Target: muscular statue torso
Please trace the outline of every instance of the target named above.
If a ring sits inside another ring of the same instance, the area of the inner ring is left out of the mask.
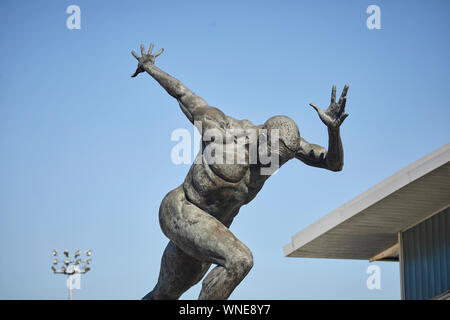
[[[228,139],[231,141],[204,141],[209,139],[202,138],[201,148],[183,183],[183,189],[188,200],[213,216],[229,228],[233,218],[239,211],[240,207],[250,202],[258,193],[269,176],[261,175],[260,170],[260,162],[250,164],[248,146],[243,146],[235,139]],[[215,163],[208,158],[208,153],[204,151],[208,148],[216,149],[210,144],[216,144],[221,143],[219,147],[224,149],[223,158],[237,159],[238,156],[243,158],[243,163]],[[227,116],[229,129],[245,130],[249,129],[258,130],[249,120],[239,121]],[[243,151],[246,154],[236,154]]]

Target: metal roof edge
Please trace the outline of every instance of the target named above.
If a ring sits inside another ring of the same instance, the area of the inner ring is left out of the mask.
[[[296,250],[314,239],[320,235],[330,230],[339,224],[378,202],[384,198],[415,180],[440,167],[450,161],[450,142],[435,150],[398,171],[337,208],[302,230],[294,234],[291,238],[291,242],[283,247],[284,255],[289,256]]]

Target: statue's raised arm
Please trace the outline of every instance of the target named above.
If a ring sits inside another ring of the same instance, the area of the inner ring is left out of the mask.
[[[132,55],[138,60],[138,67],[132,77],[136,77],[139,73],[146,72],[151,76],[173,97],[178,101],[181,108],[184,113],[193,124],[194,120],[194,116],[200,109],[208,107],[208,105],[206,101],[196,95],[182,83],[182,82],[155,66],[155,60],[165,49],[161,49],[152,55],[153,46],[152,42],[147,53],[145,50],[144,45],[141,45],[141,57],[136,52],[132,51]]]

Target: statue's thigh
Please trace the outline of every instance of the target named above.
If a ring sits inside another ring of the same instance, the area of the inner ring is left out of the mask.
[[[234,235],[228,228],[215,218],[195,205],[186,200],[182,194],[176,189],[165,198],[162,204],[160,212],[160,220],[163,231],[169,239],[173,241],[178,247],[189,255],[200,261],[217,264],[226,267],[234,260],[234,257],[244,255],[248,256],[252,254],[249,249],[238,239]]]
[[[184,228],[188,237],[184,247],[188,246],[185,250],[198,259],[220,265],[226,267],[234,260],[235,256],[244,254],[251,255],[250,250],[224,225],[214,217],[193,205],[183,207],[183,216],[186,218]]]

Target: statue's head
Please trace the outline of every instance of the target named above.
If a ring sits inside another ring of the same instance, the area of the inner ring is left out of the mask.
[[[272,139],[278,138],[278,143],[279,153],[281,164],[295,157],[295,153],[300,149],[300,135],[299,130],[295,122],[290,118],[286,116],[274,116],[267,120],[261,128],[267,130],[267,142],[270,147]]]

